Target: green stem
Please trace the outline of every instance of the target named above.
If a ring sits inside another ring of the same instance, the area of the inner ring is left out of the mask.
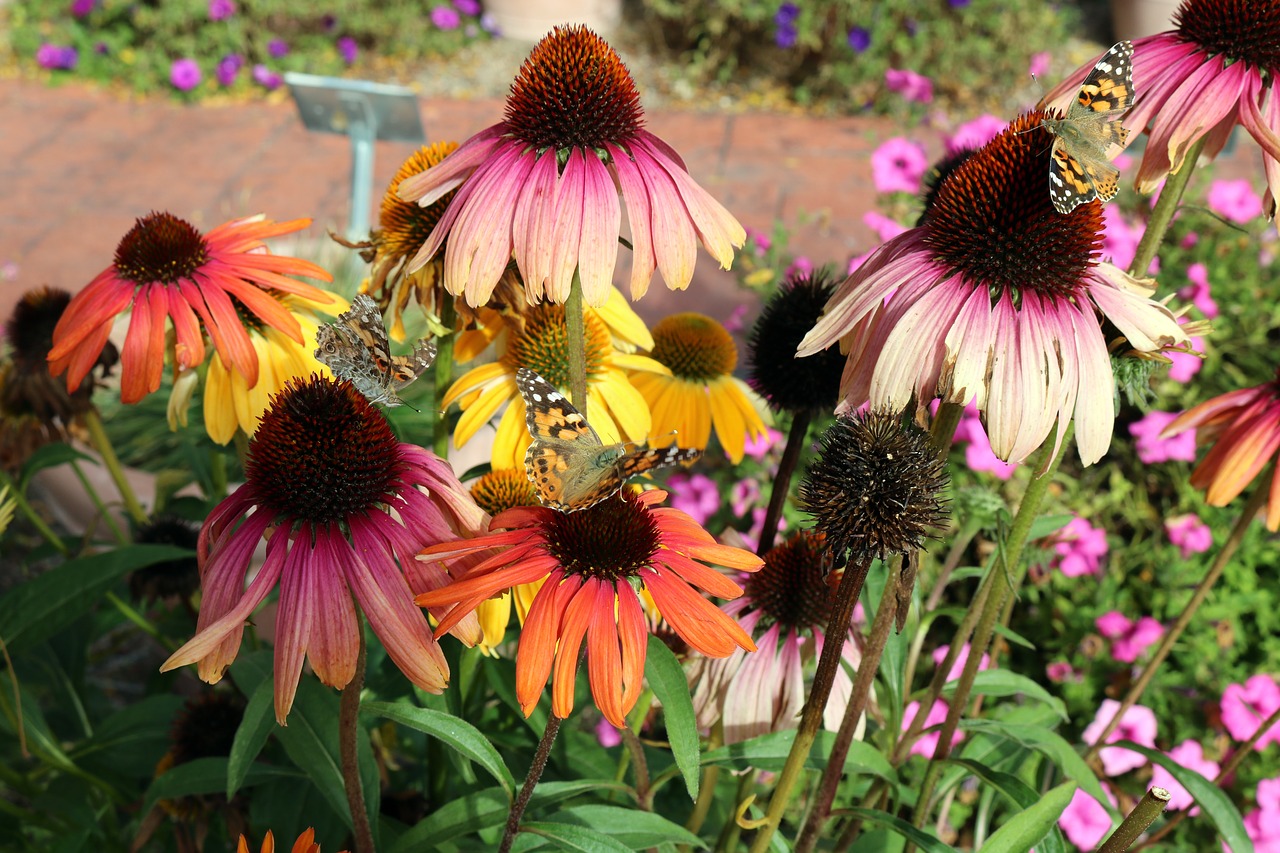
[[[363,619],[358,619],[359,647],[355,671],[351,680],[341,691],[339,725],[339,741],[341,765],[348,805],[351,814],[356,853],[374,853],[375,849],[371,827],[366,809],[358,762],[358,741],[360,734],[358,719],[360,696],[365,679],[366,653]]]
[[[553,713],[549,715],[546,727],[537,747],[530,769],[523,786],[509,814],[498,853],[509,853],[519,829],[520,822],[546,765],[551,749],[563,720]]]
[[[448,419],[445,415],[443,400],[451,385],[454,360],[454,340],[450,339],[439,343],[433,367],[434,377],[433,448],[436,455],[442,459],[447,458],[450,433]],[[440,315],[441,325],[446,329],[455,330],[456,322],[456,313],[453,297],[446,293],[442,297],[437,307]]]
[[[112,591],[107,591],[106,596],[107,600],[129,621],[157,642],[171,653],[177,650],[178,645],[164,636],[158,628],[142,614]]]
[[[783,507],[789,492],[790,484],[798,463],[812,419],[812,410],[805,409],[793,413],[792,421],[783,455],[780,461],[778,471],[772,483],[770,499],[760,533],[757,549],[757,555],[762,556],[773,548]]]
[[[939,737],[938,745],[928,767],[913,817],[914,826],[922,827],[926,821],[933,793],[943,768],[943,762],[949,755],[953,737],[968,701],[982,656],[986,654],[994,634],[994,628],[1007,596],[1015,592],[1025,571],[1021,563],[1021,554],[1034,521],[1063,455],[1060,451],[1041,475],[1031,480],[1012,524],[1002,553],[993,570],[992,585],[975,628],[971,646]],[[1042,447],[1036,470],[1041,469],[1053,453],[1053,442],[1047,441]],[[1068,436],[1064,435],[1059,451],[1069,446]],[[928,708],[921,704],[918,716],[923,716]]]
[[[80,482],[85,492],[97,510],[99,515],[111,530],[118,544],[125,544],[129,541],[123,530],[109,511],[88,479],[78,462],[73,460],[70,465],[74,474]]]
[[[1128,849],[1168,806],[1171,792],[1163,788],[1150,788],[1139,803],[1114,832],[1099,849],[1097,853],[1123,853]]]
[[[1174,624],[1163,636],[1157,649],[1127,692],[1110,721],[1085,754],[1085,761],[1092,761],[1106,744],[1106,740],[1119,725],[1125,715],[1139,700],[1160,666],[1169,655],[1175,643],[1193,618],[1238,548],[1251,523],[1268,499],[1271,478],[1264,478],[1252,494],[1245,508],[1210,568],[1197,586],[1190,601],[1182,610]]]
[[[66,556],[70,554],[70,549],[43,519],[36,512],[13,479],[6,472],[0,471],[0,484],[8,486],[8,494],[15,502],[17,507],[37,531],[62,555]]]
[[[581,281],[577,270],[575,270],[570,292],[565,304],[570,383],[569,388],[571,401],[584,418],[588,418],[587,405],[587,385],[585,351],[585,328],[584,301]]]
[[[1167,176],[1159,198],[1151,213],[1129,269],[1129,274],[1135,277],[1146,277],[1150,265],[1170,226],[1192,173],[1195,169],[1205,141],[1203,136],[1191,145],[1179,171]]]
[[[790,800],[822,723],[823,714],[840,665],[844,645],[847,640],[853,611],[864,584],[871,562],[871,558],[859,558],[846,567],[837,590],[835,603],[825,633],[825,640],[813,681],[789,755],[776,783],[765,817],[750,848],[751,853],[763,853],[767,850]],[[892,586],[886,585],[886,590],[893,590]]]
[[[930,444],[943,458],[949,452],[954,439],[954,435],[964,411],[964,405],[944,401],[940,406],[930,426]]]
[[[126,478],[124,470],[105,431],[99,412],[95,409],[90,409],[83,417],[89,432],[90,443],[100,456],[119,492],[125,507],[135,524],[142,525],[148,520],[147,515],[134,493]]]

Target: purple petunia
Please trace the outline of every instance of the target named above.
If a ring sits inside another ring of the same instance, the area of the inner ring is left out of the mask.
[[[354,64],[357,58],[359,50],[358,45],[354,38],[347,36],[343,36],[337,40],[336,46],[339,53],[348,65]]]
[[[776,26],[775,41],[778,47],[789,48],[795,45],[798,39],[798,34],[796,22],[799,16],[799,9],[794,3],[786,2],[779,6],[774,16],[774,21]]]
[[[268,42],[267,49],[268,54],[274,58],[281,58],[285,56],[289,53],[289,47],[287,43],[280,39],[273,39]]]
[[[43,68],[53,70],[71,70],[76,66],[78,59],[78,52],[74,47],[56,45],[45,43],[36,51],[36,62]]]
[[[172,62],[170,72],[170,81],[173,86],[181,91],[189,91],[199,85],[202,79],[202,73],[198,64],[194,59],[182,58]]]
[[[273,90],[279,87],[283,81],[282,76],[271,70],[264,64],[256,64],[252,71],[252,76],[255,82],[269,90]]]
[[[462,14],[473,17],[478,16],[481,12],[481,5],[479,0],[451,0],[453,7]]]
[[[461,22],[460,14],[451,6],[437,6],[432,9],[430,13],[430,18],[433,24],[438,28],[442,30],[452,30],[457,28]]]
[[[851,49],[857,53],[861,53],[865,51],[870,47],[871,41],[871,33],[866,29],[859,26],[853,26],[848,33],[848,43]]]
[[[84,17],[91,13],[96,5],[97,0],[74,0],[71,7],[71,14],[75,17],[79,18]]]
[[[232,85],[245,63],[244,57],[239,54],[229,54],[221,59],[216,66],[215,75],[220,85],[227,87]]]
[[[219,21],[230,17],[236,13],[236,7],[233,0],[209,0],[208,9],[208,16],[211,21]]]

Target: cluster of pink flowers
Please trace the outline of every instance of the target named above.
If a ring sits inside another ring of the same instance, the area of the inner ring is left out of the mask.
[[[1163,636],[1165,627],[1157,620],[1150,617],[1143,617],[1135,622],[1130,620],[1120,612],[1112,610],[1098,617],[1095,622],[1095,626],[1101,635],[1111,640],[1111,655],[1117,661],[1123,663],[1133,663],[1153,644]]]
[[[1210,210],[1233,222],[1244,224],[1263,216],[1263,207],[1262,200],[1254,190],[1248,181],[1243,179],[1234,180],[1218,179],[1211,183],[1207,197],[1207,203]]]
[[[1192,303],[1206,319],[1212,319],[1218,316],[1219,312],[1216,302],[1212,298],[1207,268],[1201,263],[1190,264],[1186,271],[1190,284],[1178,290],[1177,294],[1179,298]]]
[[[922,103],[930,103],[933,99],[933,87],[930,79],[912,70],[890,68],[885,71],[885,84],[887,89],[900,95],[909,102]]]
[[[1142,705],[1133,705],[1125,713],[1120,723],[1107,738],[1105,744],[1126,740],[1154,749],[1157,730],[1157,722],[1154,710]],[[1117,776],[1144,766],[1148,760],[1139,753],[1120,747],[1104,747],[1098,754],[1105,773],[1109,776]],[[1104,699],[1094,720],[1082,733],[1082,740],[1089,744],[1095,743],[1104,728],[1108,725],[1119,709],[1121,703],[1112,699]]]
[[[1194,514],[1185,514],[1165,519],[1164,528],[1171,543],[1178,547],[1182,558],[1187,560],[1194,554],[1203,553],[1213,546],[1212,529]]]
[[[1194,462],[1196,457],[1196,437],[1194,428],[1168,438],[1161,438],[1161,432],[1178,417],[1176,413],[1152,411],[1141,419],[1129,425],[1129,432],[1135,439],[1135,449],[1141,462],[1149,464],[1171,461]]]
[[[1247,679],[1244,684],[1232,684],[1225,689],[1221,702],[1221,713],[1223,725],[1236,741],[1245,741],[1254,736],[1261,724],[1280,708],[1280,685],[1273,676],[1265,674],[1257,674]],[[1256,751],[1263,751],[1272,743],[1280,744],[1280,722],[1270,728],[1255,744]]]
[[[1280,777],[1261,780],[1256,788],[1255,799],[1258,807],[1244,817],[1244,823],[1247,834],[1254,843],[1256,853],[1275,853],[1280,850]]]
[[[1203,747],[1198,741],[1187,739],[1165,754],[1183,768],[1196,772],[1210,780],[1215,779],[1221,770],[1220,763],[1205,759]],[[1199,807],[1193,807],[1194,801],[1191,795],[1173,776],[1169,771],[1158,765],[1153,770],[1151,785],[1164,788],[1170,792],[1171,797],[1168,808],[1172,810],[1182,810],[1191,807],[1190,814],[1194,816],[1199,813]]]
[[[1109,550],[1105,531],[1100,528],[1096,528],[1083,518],[1075,517],[1052,537],[1054,556],[1051,565],[1070,578],[1098,574],[1101,570],[1101,562]]]

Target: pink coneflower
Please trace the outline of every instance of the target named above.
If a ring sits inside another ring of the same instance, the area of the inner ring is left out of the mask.
[[[872,407],[900,411],[914,399],[920,416],[935,397],[963,405],[975,400],[997,457],[1012,462],[1023,460],[1054,432],[1055,451],[1067,421],[1074,417],[1079,454],[1085,465],[1097,461],[1108,449],[1113,429],[1115,384],[1100,314],[1113,323],[1128,340],[1128,348],[1150,352],[1188,340],[1168,309],[1149,298],[1150,287],[1096,258],[1101,245],[1102,204],[1089,203],[1064,216],[1053,209],[1046,186],[1051,138],[1040,126],[1041,112],[1025,114],[942,180],[924,223],[885,243],[843,283],[797,351],[800,356],[816,353],[842,338],[850,354],[842,383],[842,412],[871,401]]]
[[[322,682],[341,689],[354,677],[361,629],[354,602],[358,604],[393,661],[420,689],[439,694],[448,682],[448,667],[422,612],[413,605],[413,595],[438,585],[413,558],[423,546],[477,531],[486,518],[444,461],[413,445],[397,442],[385,417],[348,383],[314,377],[291,384],[275,397],[249,445],[245,467],[246,483],[216,507],[202,527],[197,551],[204,592],[195,636],[164,663],[162,672],[196,662],[201,679],[215,684],[236,656],[247,619],[278,583],[281,591],[275,642],[275,714],[281,725],[286,724],[305,656]],[[246,588],[245,583],[255,548],[266,535],[266,560]],[[480,632],[474,622],[465,628],[477,640]]]
[[[658,506],[667,494],[657,489],[638,494],[630,490],[578,512],[566,513],[546,507],[516,507],[493,517],[489,535],[428,547],[418,559],[441,562],[500,550],[443,588],[418,596],[417,603],[428,607],[457,606],[437,626],[438,635],[489,598],[521,584],[542,581],[521,631],[516,663],[516,697],[526,715],[531,713],[554,669],[551,712],[564,719],[572,712],[581,645],[587,640],[586,657],[593,700],[606,719],[620,728],[641,694],[648,627],[639,591],[645,589],[669,627],[695,650],[710,657],[725,657],[738,648],[755,650],[749,635],[694,588],[722,598],[737,598],[742,589],[698,560],[748,572],[759,568],[761,559],[743,550],[720,545],[686,514],[673,508]]]
[[[132,314],[122,353],[121,401],[129,405],[159,388],[164,367],[166,344],[166,316],[172,320],[176,343],[172,350],[177,368],[190,369],[203,363],[205,352],[203,335],[207,333],[224,363],[241,373],[250,388],[257,384],[258,360],[245,325],[251,322],[273,327],[299,343],[303,342],[299,321],[267,289],[328,305],[334,298],[326,292],[288,277],[295,274],[332,282],[332,275],[309,261],[267,253],[262,239],[295,232],[310,224],[309,218],[278,223],[258,216],[228,222],[203,235],[185,221],[165,212],[141,217],[118,244],[114,262],[75,296],[55,328],[49,359],[52,374],[67,373],[68,390],[75,390],[101,354],[117,316],[131,306]]]
[[[665,142],[643,129],[643,114],[633,80],[612,46],[582,26],[558,27],[534,47],[513,84],[503,121],[476,134],[436,167],[400,184],[400,197],[427,205],[456,187],[459,193],[410,266],[410,271],[422,266],[445,244],[445,285],[473,306],[484,305],[514,253],[530,301],[565,301],[577,270],[587,303],[597,307],[606,301],[616,261],[621,218],[619,191],[627,207],[633,251],[630,289],[633,300],[645,294],[655,266],[671,289],[685,289],[692,278],[698,239],[725,269],[746,237],[741,224],[689,176],[682,160]]]
[[[840,573],[832,572],[834,580],[828,577],[830,566],[823,536],[803,530],[765,554],[763,567],[756,573],[739,577],[746,594],[722,607],[723,611],[753,637],[757,649],[749,655],[740,648],[724,659],[697,659],[689,672],[700,727],[709,727],[718,719],[723,721],[724,743],[738,743],[768,732],[796,729],[805,697],[805,672],[820,655]],[[825,729],[838,730],[853,686],[849,671],[856,671],[861,660],[851,621],[842,653],[845,664],[836,672],[836,680],[822,718]]]
[[[1241,493],[1280,452],[1280,370],[1275,378],[1260,385],[1219,395],[1181,414],[1162,431],[1161,437],[1173,436],[1195,427],[1199,443],[1213,445],[1190,476],[1191,486],[1205,490],[1206,502],[1211,506],[1223,507]],[[1271,532],[1280,528],[1280,468],[1271,476],[1270,493],[1266,513],[1266,525]]]
[[[1134,40],[1133,79],[1137,101],[1124,120],[1128,127],[1148,130],[1149,136],[1135,182],[1142,193],[1152,193],[1166,176],[1179,170],[1193,142],[1206,140],[1200,156],[1211,159],[1221,151],[1237,122],[1251,134],[1261,147],[1271,198],[1280,187],[1280,104],[1272,90],[1272,82],[1280,70],[1280,4],[1251,0],[1184,0],[1175,16],[1177,29]],[[1090,61],[1050,94],[1050,102],[1073,95],[1094,62]]]

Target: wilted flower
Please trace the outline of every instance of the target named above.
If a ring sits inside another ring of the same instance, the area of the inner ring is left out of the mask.
[[[823,307],[835,291],[835,280],[830,270],[825,268],[815,273],[801,274],[787,278],[764,306],[748,337],[748,381],[752,389],[764,399],[774,411],[818,413],[832,409],[837,402],[844,357],[835,346],[808,358],[795,358],[796,348],[820,315]]]

